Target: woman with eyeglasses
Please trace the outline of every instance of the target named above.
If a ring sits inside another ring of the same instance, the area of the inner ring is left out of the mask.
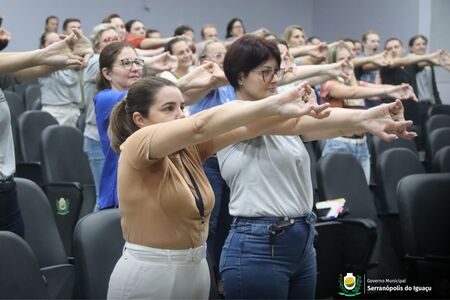
[[[229,212],[234,218],[221,255],[220,270],[226,299],[314,299],[317,272],[316,267],[316,254],[313,245],[315,216],[312,212],[313,200],[312,186],[308,154],[302,142],[368,131],[386,140],[392,140],[399,136],[410,139],[416,135],[405,130],[413,122],[404,120],[402,103],[398,100],[393,103],[387,104],[365,111],[337,108],[329,108],[329,104],[317,105],[306,116],[287,118],[283,121],[275,118],[260,118],[260,136],[244,140],[221,150],[217,153],[222,176],[230,187],[230,197]],[[237,99],[256,103],[275,94],[277,85],[280,80],[280,53],[276,44],[254,36],[248,35],[235,41],[228,50],[224,63],[224,71],[231,85],[235,88]],[[307,102],[312,104],[317,101],[310,87],[305,84]]]
[[[134,47],[127,43],[123,42],[115,42],[106,46],[100,54],[99,61],[99,71],[97,77],[97,93],[94,98],[97,128],[100,136],[100,140],[105,159],[100,181],[99,192],[99,209],[117,207],[118,203],[117,192],[117,167],[118,157],[110,147],[110,140],[108,134],[109,119],[113,107],[126,95],[129,88],[133,83],[142,78],[144,67],[146,72],[160,73],[162,71],[170,69],[170,61],[166,60],[168,54],[164,53],[155,57],[142,59],[138,56]],[[207,93],[211,87],[215,85],[215,79],[212,64],[208,64],[194,69],[188,74],[177,80],[176,84],[182,91],[185,98],[190,97],[195,100],[195,97]],[[196,93],[189,94],[190,90],[195,90]]]
[[[110,146],[110,141],[108,135],[109,118],[113,107],[126,95],[129,88],[132,84],[141,78],[144,65],[143,59],[139,58],[134,48],[128,44],[123,42],[116,42],[110,44],[103,48],[99,57],[99,71],[97,77],[97,93],[94,99],[95,106],[96,122],[105,159],[103,168],[100,180],[98,202],[98,209],[117,207],[118,203],[117,194],[117,167],[118,157],[113,151]]]
[[[83,150],[87,155],[89,160],[91,171],[93,175],[96,191],[97,199],[94,211],[98,210],[99,201],[98,200],[100,180],[104,162],[104,156],[101,145],[100,138],[96,123],[96,119],[94,103],[94,97],[97,91],[96,84],[96,79],[99,68],[99,56],[101,51],[110,43],[119,41],[119,35],[114,25],[109,23],[103,23],[95,26],[90,37],[91,42],[95,53],[88,62],[88,64],[84,71],[84,92],[86,116],[86,121],[84,131],[84,139]]]
[[[183,111],[184,101],[181,91],[171,81],[157,77],[140,79],[131,86],[127,96],[116,105],[111,115],[110,127],[111,145],[120,156],[118,171],[118,186],[122,231],[126,241],[123,253],[116,265],[110,279],[107,299],[207,299],[209,294],[209,273],[205,255],[205,243],[208,233],[208,221],[214,202],[214,196],[201,164],[210,156],[227,145],[258,135],[266,124],[260,120],[271,119],[282,120],[303,115],[312,109],[302,97],[306,90],[301,86],[257,102],[245,101],[235,101],[206,110],[186,118]]]

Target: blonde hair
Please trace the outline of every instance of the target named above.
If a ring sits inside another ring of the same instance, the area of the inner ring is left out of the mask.
[[[102,33],[108,30],[113,30],[117,33],[118,37],[119,35],[116,28],[113,24],[109,23],[103,23],[94,27],[94,28],[90,36],[90,40],[93,48],[95,49],[93,50],[97,50],[100,44],[101,40],[100,41]]]
[[[287,26],[284,31],[282,36],[285,41],[289,44],[289,41],[291,37],[293,29],[297,29],[303,32],[304,34],[304,30],[301,26],[297,25],[289,25],[291,26]]]
[[[337,56],[338,52],[342,50],[347,50],[350,54],[352,50],[345,42],[341,42],[336,45],[328,49],[327,57],[326,58],[325,63],[328,64],[336,63],[337,61]],[[353,73],[351,79],[346,79],[344,80],[344,84],[348,86],[357,86],[357,82],[354,73]]]

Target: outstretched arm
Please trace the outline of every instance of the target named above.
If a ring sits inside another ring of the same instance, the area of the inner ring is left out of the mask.
[[[412,139],[417,135],[412,132],[408,132],[406,128],[412,126],[412,121],[405,121],[404,116],[404,109],[401,101],[398,99],[392,103],[379,105],[368,110],[357,110],[341,108],[332,108],[329,117],[320,120],[306,116],[300,118],[296,120],[289,120],[283,124],[273,127],[269,132],[270,134],[301,135],[305,141],[323,139],[365,132],[369,132],[387,141],[391,141],[401,137],[407,139]]]
[[[367,98],[376,96],[397,98],[404,99],[412,99],[417,101],[417,98],[413,91],[412,87],[408,84],[404,84],[396,86],[389,87],[381,86],[372,86],[368,87],[360,86],[349,86],[342,84],[336,81],[329,93],[331,97],[335,98],[344,99],[352,99]]]
[[[140,139],[148,133],[147,142],[149,146],[149,156],[154,159],[161,158],[175,152],[188,146],[206,142],[212,140],[214,151],[229,145],[245,135],[258,134],[251,129],[243,130],[244,135],[242,133],[234,138],[230,137],[229,133],[254,121],[272,117],[290,118],[300,116],[311,112],[312,107],[306,106],[302,96],[301,89],[293,88],[281,94],[276,95],[257,101],[238,101],[232,102],[206,110],[192,116],[143,128],[136,133],[136,138]],[[219,138],[219,136],[228,133],[228,139],[223,137]]]
[[[64,67],[81,67],[89,59],[93,52],[89,42],[86,37],[82,36],[78,31],[74,30],[74,32],[63,40],[53,44],[45,48],[31,51],[19,52],[0,53],[0,73],[15,73],[17,81],[22,82],[22,81],[38,77]],[[22,70],[24,72],[18,72]]]

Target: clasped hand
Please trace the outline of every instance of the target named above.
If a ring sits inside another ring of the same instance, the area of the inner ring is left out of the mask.
[[[292,117],[298,117],[306,115],[319,119],[323,118],[328,117],[331,111],[329,108],[330,107],[329,103],[318,105],[317,101],[316,96],[313,90],[306,81],[304,81],[295,87],[275,96],[277,100],[277,104],[279,105],[279,110],[280,114],[285,116]]]
[[[413,122],[411,121],[406,121],[404,117],[404,108],[400,100],[396,98],[395,102],[387,104],[382,104],[365,111],[362,114],[362,126],[369,132],[386,141],[392,141],[401,137],[407,139],[411,139],[417,136],[416,133],[407,131],[407,128],[412,126]]]

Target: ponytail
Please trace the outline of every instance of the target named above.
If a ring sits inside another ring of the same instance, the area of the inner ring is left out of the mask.
[[[120,155],[120,145],[132,134],[139,128],[128,115],[126,107],[126,101],[127,97],[124,97],[120,102],[115,105],[111,113],[108,131],[108,134],[110,138],[110,145],[116,154]]]
[[[139,80],[132,84],[128,92],[127,96],[114,106],[110,116],[110,120],[108,132],[110,139],[111,148],[118,154],[120,154],[120,145],[125,142],[126,139],[136,131],[140,128],[134,123],[133,114],[137,111],[142,117],[147,118],[149,111],[155,100],[157,93],[163,88],[167,86],[176,87],[174,83],[166,79],[158,77],[150,76]]]

